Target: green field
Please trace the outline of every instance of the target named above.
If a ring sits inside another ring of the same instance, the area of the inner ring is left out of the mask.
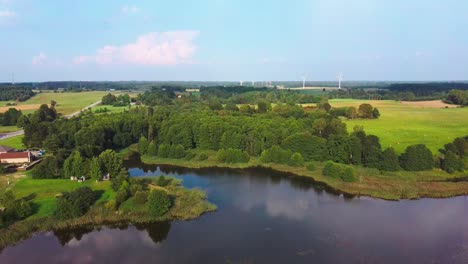
[[[446,144],[454,140],[454,138],[468,135],[468,108],[442,108],[438,106],[431,107],[417,103],[405,103],[388,100],[377,101],[344,99],[334,99],[329,102],[334,107],[357,106],[362,103],[368,103],[378,108],[381,115],[379,119],[371,120],[367,119],[345,120],[349,131],[352,131],[354,126],[358,125],[362,125],[367,133],[377,135],[381,140],[382,147],[393,147],[398,152],[403,152],[407,146],[422,143],[427,145],[429,149],[435,153]]]
[[[108,93],[107,91],[92,91],[90,92],[68,93],[64,93],[42,92],[37,94],[30,99],[26,101],[17,103],[17,106],[4,106],[9,102],[0,101],[0,112],[3,112],[12,107],[22,110],[23,114],[31,113],[38,109],[41,104],[50,104],[51,100],[58,102],[56,108],[58,112],[67,115],[73,113],[82,109],[102,99],[102,97]]]
[[[24,135],[20,135],[18,136],[17,136],[2,140],[0,140],[0,145],[6,146],[17,149],[24,149],[25,147],[22,142]]]
[[[15,126],[0,126],[0,133],[7,133],[17,131],[22,129]]]

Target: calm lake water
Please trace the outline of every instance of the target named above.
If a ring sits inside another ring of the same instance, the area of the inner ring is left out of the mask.
[[[4,249],[0,256],[0,263],[468,263],[468,197],[445,199],[427,199],[395,202],[366,198],[349,198],[327,192],[306,178],[292,177],[262,169],[236,170],[211,169],[195,170],[142,165],[134,162],[128,162],[131,176],[171,175],[181,179],[186,188],[199,188],[207,191],[209,200],[218,206],[218,211],[206,214],[194,221],[179,221],[136,226],[131,225],[81,229],[64,232],[39,234],[14,246]]]

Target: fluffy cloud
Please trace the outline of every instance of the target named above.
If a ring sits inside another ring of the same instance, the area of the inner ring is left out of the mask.
[[[47,59],[47,55],[45,53],[41,52],[40,53],[32,58],[32,64],[37,65],[43,64]]]
[[[138,37],[135,42],[120,46],[107,45],[97,50],[96,54],[91,56],[79,56],[74,58],[74,64],[90,63],[89,62],[100,64],[123,64],[146,65],[172,65],[190,62],[191,57],[195,54],[196,47],[193,41],[198,35],[199,31],[174,31],[161,33],[153,32]]]
[[[121,12],[124,14],[134,14],[138,12],[139,12],[140,9],[136,6],[124,6],[121,8]]]
[[[0,10],[0,18],[5,18],[12,17],[16,16],[16,13],[7,9],[3,10]]]

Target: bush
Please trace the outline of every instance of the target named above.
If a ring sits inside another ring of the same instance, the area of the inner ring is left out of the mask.
[[[451,151],[447,151],[444,158],[441,161],[440,167],[449,173],[453,173],[457,171],[463,171],[463,162],[456,154]]]
[[[188,160],[192,160],[195,156],[196,155],[192,153],[194,152],[188,151],[187,151],[185,156],[184,159],[185,160],[190,161]]]
[[[285,164],[289,164],[292,154],[291,150],[285,150],[280,147],[276,145],[275,145],[270,148],[271,149],[265,150],[263,151],[260,158],[261,162],[265,163],[269,163],[273,162],[274,163]]]
[[[197,160],[202,161],[206,160],[208,159],[208,155],[205,153],[203,152],[199,154],[197,158]]]
[[[127,200],[129,196],[128,195],[127,191],[124,189],[120,189],[116,194],[115,199],[116,207],[120,206],[121,204]]]
[[[312,162],[310,162],[306,164],[306,168],[310,171],[314,171],[316,168],[315,164]]]
[[[131,184],[130,187],[130,195],[133,196],[139,191],[142,191],[143,189],[143,187],[139,184]]]
[[[55,212],[56,217],[60,219],[67,219],[79,217],[85,214],[88,210],[91,205],[95,203],[96,197],[95,193],[90,188],[86,186],[87,187],[81,187],[72,192],[67,193],[63,193],[60,197],[57,198],[57,208]]]
[[[137,191],[135,195],[134,196],[134,200],[136,204],[145,204],[147,201],[149,193],[148,191]]]
[[[403,169],[410,171],[418,171],[431,170],[434,164],[433,160],[432,153],[424,144],[418,144],[416,145],[408,146],[405,151],[400,157],[400,164]]]
[[[165,214],[169,211],[170,205],[171,205],[170,200],[166,192],[162,190],[152,190],[148,196],[148,199],[146,203],[148,209],[150,214],[154,216],[161,216]]]
[[[162,175],[161,177],[160,175],[156,181],[156,185],[163,187],[164,187],[170,184],[172,180],[173,179],[167,178],[167,179]]]
[[[354,171],[352,167],[346,165],[335,163],[331,161],[327,161],[322,172],[323,175],[337,179],[340,179],[345,182],[355,182],[356,180],[355,176],[354,175]]]
[[[293,154],[290,159],[289,165],[295,167],[300,167],[304,166],[304,160],[301,154],[297,152]]]
[[[158,149],[158,156],[160,156],[162,158],[168,158],[170,155],[171,150],[171,146],[167,144],[161,144]]]
[[[217,157],[218,161],[226,163],[245,163],[249,161],[250,157],[247,152],[237,149],[227,148],[229,149],[222,149],[218,151]]]

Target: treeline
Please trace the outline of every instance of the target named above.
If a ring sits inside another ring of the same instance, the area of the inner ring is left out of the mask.
[[[31,88],[27,87],[22,87],[9,86],[5,87],[1,87],[0,90],[0,101],[16,101],[20,102],[28,100],[30,98],[35,95]]]
[[[121,106],[126,106],[130,105],[131,99],[129,95],[127,94],[123,94],[116,96],[110,93],[102,97],[101,104],[104,105],[110,105],[118,107]]]
[[[441,99],[448,99],[447,97],[452,89],[458,89],[462,91],[468,90],[468,83],[453,83],[449,82],[447,83],[401,83],[391,84],[385,87],[382,87],[378,89],[362,89],[358,88],[352,89],[345,89],[337,91],[332,91],[328,93],[329,98],[347,98],[373,100],[388,100],[411,101],[436,100]]]
[[[450,90],[449,93],[448,93],[445,101],[448,103],[452,104],[463,105],[465,106],[468,105],[468,90]]]
[[[22,122],[23,122],[21,109],[20,111],[14,108],[10,108],[4,113],[0,113],[0,125],[5,126],[16,126],[21,127],[23,126]]]

